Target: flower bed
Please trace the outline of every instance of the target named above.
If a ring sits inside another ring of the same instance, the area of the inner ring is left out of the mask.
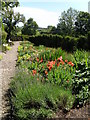
[[[81,52],[77,50],[75,53],[71,54],[64,51],[60,48],[57,49],[53,48],[49,48],[42,46],[35,47],[34,45],[29,42],[25,41],[26,42],[22,42],[18,49],[18,57],[17,64],[19,68],[19,69],[23,69],[26,73],[22,75],[20,73],[16,78],[11,86],[12,90],[15,95],[12,100],[15,108],[15,112],[16,116],[20,118],[25,117],[25,120],[29,120],[29,117],[34,115],[36,118],[45,117],[49,118],[50,117],[54,116],[57,110],[60,109],[70,110],[73,106],[74,105],[82,105],[88,101],[89,95],[89,90],[90,88],[88,87],[90,76],[90,71],[89,73],[90,66],[90,62],[88,58],[88,57],[90,53],[89,52],[81,51]],[[79,75],[84,74],[83,71],[83,67],[87,69],[84,69],[85,75],[80,78]],[[77,70],[81,71],[83,73],[78,72],[78,76],[76,76],[77,74]],[[27,109],[23,107],[27,105]],[[83,62],[84,66],[82,66]],[[81,64],[82,67],[80,67]],[[81,80],[81,82],[78,81]],[[22,114],[23,112],[24,116]]]

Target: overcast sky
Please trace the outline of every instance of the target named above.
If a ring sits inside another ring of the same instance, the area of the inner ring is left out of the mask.
[[[59,17],[64,10],[66,11],[67,10],[71,7],[74,9],[78,10],[79,11],[83,11],[88,12],[88,1],[90,0],[76,0],[78,1],[74,0],[19,0],[20,6],[16,8],[15,7],[15,12],[19,12],[25,16],[26,20],[30,18],[31,18],[35,19],[33,20],[36,21],[40,28],[41,27],[48,27],[46,26],[51,25],[56,26],[58,22]]]

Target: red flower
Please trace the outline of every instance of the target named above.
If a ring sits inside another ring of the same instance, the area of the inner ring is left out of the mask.
[[[62,65],[64,65],[65,64],[63,60],[61,60]]]
[[[67,63],[70,64],[68,65],[74,66],[74,65],[71,61]]]
[[[73,67],[74,65],[72,62],[71,66]]]
[[[65,60],[66,64],[68,61],[69,60]]]
[[[34,76],[36,73],[38,72],[36,70],[32,70]]]
[[[52,69],[51,65],[49,68],[48,66],[49,71],[51,71],[51,67]]]
[[[44,66],[41,67],[44,68]]]
[[[71,61],[67,63],[70,65],[73,63]]]
[[[61,55],[59,59],[58,57],[58,61],[61,61],[62,60],[62,56]]]
[[[61,62],[57,63],[57,67],[61,64],[59,63]]]
[[[37,62],[39,62],[39,58],[36,58]]]
[[[40,61],[42,64],[43,60],[43,59],[42,56]]]
[[[48,73],[45,69],[45,73],[47,76]]]

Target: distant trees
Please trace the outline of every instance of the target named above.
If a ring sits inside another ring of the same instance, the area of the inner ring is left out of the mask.
[[[32,19],[34,18],[29,18],[25,24],[24,25],[22,29],[22,34],[27,35],[35,35],[37,31],[38,26],[37,23]]]
[[[89,30],[90,32],[90,14],[86,12],[82,12],[82,10],[78,15],[76,19],[75,26],[75,30],[76,36],[77,34],[80,35],[84,35],[88,33]]]
[[[66,11],[62,12],[61,16],[59,20],[59,22],[57,26],[57,30],[58,34],[65,35],[72,35],[73,33],[76,20],[77,17],[79,13],[78,11],[71,8],[70,8]]]
[[[89,30],[90,32],[90,14],[89,13],[75,10],[75,9],[70,8],[66,11],[62,12],[61,16],[59,20],[59,22],[57,26],[57,34],[64,35],[75,36],[84,35],[88,33]]]

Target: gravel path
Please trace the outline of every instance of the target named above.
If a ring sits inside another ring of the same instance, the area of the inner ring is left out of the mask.
[[[19,42],[14,42],[14,45],[13,45],[11,50],[6,52],[6,54],[2,53],[4,54],[2,54],[3,58],[0,62],[0,120],[1,120],[2,116],[6,116],[7,112],[7,108],[8,109],[6,106],[6,103],[7,105],[8,101],[7,102],[5,96],[7,89],[8,91],[10,81],[10,77],[11,79],[13,77],[15,72],[15,68],[17,56],[17,49],[19,45]]]

